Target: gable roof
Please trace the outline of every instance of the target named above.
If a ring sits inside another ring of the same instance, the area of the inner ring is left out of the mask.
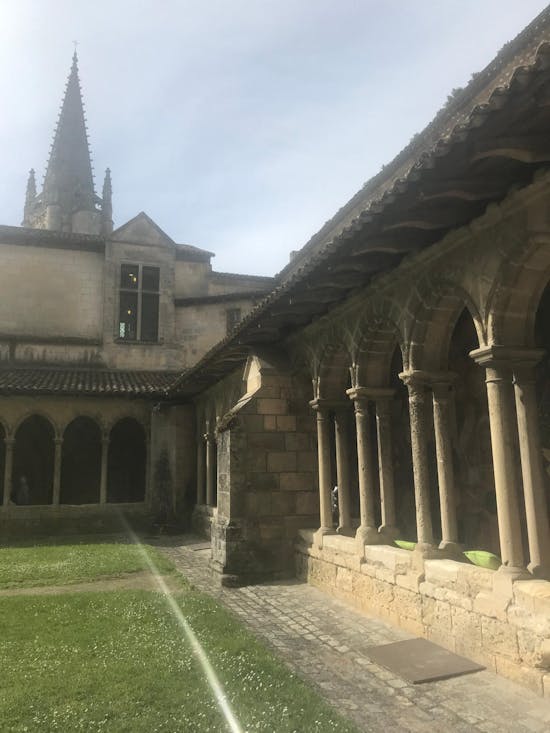
[[[134,217],[113,231],[110,237],[113,240],[131,243],[148,244],[175,247],[175,243],[173,239],[168,236],[145,212],[141,211]]]

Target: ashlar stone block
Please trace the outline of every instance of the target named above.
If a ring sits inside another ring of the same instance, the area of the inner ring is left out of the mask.
[[[482,641],[484,648],[489,649],[497,656],[501,656],[506,657],[516,662],[519,662],[519,654],[517,636],[516,630],[508,624],[499,620],[482,616],[481,619]]]
[[[297,470],[297,464],[296,453],[281,451],[274,452],[269,452],[267,456],[267,472],[293,472]]]

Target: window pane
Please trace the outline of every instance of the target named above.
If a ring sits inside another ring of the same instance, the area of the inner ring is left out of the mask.
[[[141,339],[147,341],[158,341],[158,336],[159,299],[159,296],[154,294],[142,293],[142,300],[141,325]]]
[[[120,292],[119,324],[119,337],[126,340],[136,340],[137,336],[137,293],[132,293]]]
[[[143,278],[142,281],[142,289],[144,290],[158,292],[159,290],[159,268],[155,267],[144,266],[142,273]]]
[[[122,264],[121,268],[120,287],[124,289],[130,289],[137,290],[139,285],[139,265],[132,265]]]
[[[226,324],[228,333],[232,331],[241,321],[241,308],[233,308],[226,311]]]

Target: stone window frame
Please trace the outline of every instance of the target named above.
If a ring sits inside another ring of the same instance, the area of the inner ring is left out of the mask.
[[[117,271],[117,300],[115,330],[115,342],[125,344],[162,344],[160,333],[161,278],[161,268],[157,263],[153,263],[134,260],[125,260],[120,262]],[[137,305],[136,334],[135,338],[130,338],[121,334],[120,329],[121,322],[120,315],[122,294],[137,294]],[[143,295],[157,295],[157,320],[156,339],[142,339],[142,333]],[[157,270],[158,274],[158,286],[157,290],[147,289],[143,288],[143,272],[144,268],[149,268]],[[122,281],[123,267],[133,267],[137,269],[137,288],[132,288],[124,287]]]
[[[237,307],[226,309],[225,313],[226,319],[226,333],[229,334],[241,323],[242,319],[242,308]]]

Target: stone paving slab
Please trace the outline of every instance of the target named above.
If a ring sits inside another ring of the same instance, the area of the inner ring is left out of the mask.
[[[209,570],[209,550],[193,550],[204,539],[180,538],[161,538],[153,543],[173,561],[178,569],[197,588],[213,596],[234,613],[248,627],[266,642],[301,676],[318,687],[325,699],[367,733],[396,731],[403,733],[541,733],[550,731],[550,702],[511,682],[486,671],[442,681],[413,685],[370,661],[366,653],[367,647],[412,638],[409,634],[375,617],[359,613],[312,586],[293,580],[275,582],[236,588],[221,588],[217,576]]]

